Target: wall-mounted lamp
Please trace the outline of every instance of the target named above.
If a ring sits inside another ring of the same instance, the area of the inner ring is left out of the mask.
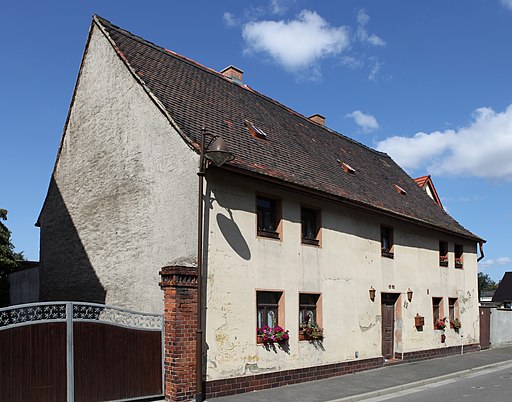
[[[409,287],[407,293],[407,298],[410,303],[412,300],[413,292]]]
[[[375,298],[376,290],[371,286],[369,290],[369,296],[372,302],[376,299]]]

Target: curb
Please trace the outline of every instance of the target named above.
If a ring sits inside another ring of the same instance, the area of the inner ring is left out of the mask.
[[[405,384],[395,386],[365,393],[327,401],[328,402],[333,402],[360,401],[390,394],[410,389],[435,383],[450,379],[462,377],[477,372],[495,368],[501,368],[508,365],[512,366],[512,360],[507,360],[502,362],[494,363],[483,366],[468,369],[443,375]]]

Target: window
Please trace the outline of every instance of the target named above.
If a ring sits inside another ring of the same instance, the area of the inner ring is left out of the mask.
[[[439,321],[443,319],[443,313],[442,298],[437,297],[433,297],[432,299],[433,313],[433,318],[434,328],[438,329],[440,328],[436,325],[440,322]]]
[[[458,303],[458,299],[456,298],[449,298],[449,315],[450,325],[451,329],[456,327],[455,322],[456,319],[459,320]]]
[[[299,293],[299,340],[319,340],[323,338],[323,330],[321,327],[321,306],[320,302],[321,294]]]
[[[463,268],[463,246],[461,245],[456,244],[454,245],[455,257],[455,268]]]
[[[449,266],[448,265],[448,243],[444,241],[440,241],[439,244],[439,265],[445,267]]]
[[[385,226],[381,227],[381,255],[385,257],[392,258],[394,258],[393,247],[393,229],[389,227],[383,227]]]
[[[257,291],[257,328],[261,328],[265,326],[274,327],[280,324],[280,305],[282,296],[282,292]]]
[[[276,239],[280,238],[279,230],[280,220],[280,204],[278,200],[260,196],[257,196],[257,235],[259,236],[272,238]]]
[[[304,244],[308,244],[312,245],[319,246],[320,243],[319,238],[320,227],[319,222],[319,211],[315,209],[303,207],[301,209],[302,242]]]

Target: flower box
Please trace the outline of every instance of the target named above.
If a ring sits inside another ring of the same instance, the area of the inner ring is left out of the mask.
[[[461,323],[459,319],[456,318],[452,321],[450,321],[450,327],[456,331],[457,332],[459,331],[461,327]]]
[[[444,330],[446,326],[446,324],[445,319],[440,319],[436,321],[434,325],[435,329],[440,330]]]
[[[440,256],[439,259],[439,265],[445,267],[449,266],[448,265],[448,256]]]
[[[281,326],[270,327],[265,325],[261,328],[257,328],[257,343],[260,344],[286,343],[289,339],[289,330],[284,330]]]
[[[463,268],[463,262],[461,258],[455,258],[455,268]]]
[[[321,328],[316,324],[304,324],[304,323],[300,325],[299,336],[299,340],[318,341],[322,340],[323,338],[323,328]]]

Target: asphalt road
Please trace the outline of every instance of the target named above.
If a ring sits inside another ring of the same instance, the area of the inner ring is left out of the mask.
[[[512,401],[512,367],[491,369],[479,372],[462,377],[443,381],[387,395],[365,400],[368,402],[389,401],[400,402],[429,402],[434,401],[438,402],[459,401],[470,402],[474,401],[483,402],[508,402]]]

